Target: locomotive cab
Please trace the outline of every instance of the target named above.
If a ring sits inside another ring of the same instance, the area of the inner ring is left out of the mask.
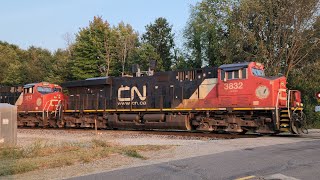
[[[58,85],[45,82],[40,82],[42,83],[34,83],[28,84],[23,87],[23,92],[18,100],[16,104],[18,107],[19,111],[24,111],[28,112],[37,111],[47,112],[51,111],[55,111],[59,103],[60,105],[64,99],[64,96],[62,92],[62,88]]]
[[[278,132],[291,132],[299,135],[300,127],[296,125],[299,120],[300,121],[303,114],[302,111],[301,95],[299,91],[295,90],[288,90],[286,86],[286,77],[282,76],[270,77],[265,76],[264,67],[261,63],[253,62],[246,62],[244,63],[240,63],[223,65],[219,67],[218,82],[218,98],[219,106],[229,108],[236,111],[247,110],[257,112],[257,116],[261,116],[260,118],[265,119],[261,122],[267,123],[273,119],[274,124],[269,124],[267,129],[274,129]],[[257,132],[266,133],[266,129],[260,128]],[[272,116],[266,116],[265,112],[271,112]],[[294,115],[299,113],[299,116]]]
[[[264,66],[260,63],[252,62],[247,62],[243,63],[223,65],[219,67],[219,94],[220,96],[219,103],[221,106],[232,107],[246,107],[259,108],[284,107],[288,106],[287,96],[286,79],[284,76],[276,77],[269,77],[265,76],[264,70]],[[295,102],[302,102],[299,98],[299,93],[295,92],[296,95],[292,95],[292,98],[296,98]]]

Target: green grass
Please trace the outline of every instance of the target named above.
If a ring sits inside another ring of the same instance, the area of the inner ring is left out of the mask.
[[[124,151],[124,153],[122,153],[130,157],[138,158],[143,159],[147,159],[141,155],[136,151],[138,150],[127,149],[129,150]]]
[[[49,145],[40,141],[37,141],[31,145],[24,147],[11,147],[13,146],[0,147],[0,176],[12,175],[40,169],[45,169],[59,167],[68,166],[79,163],[88,163],[98,159],[107,158],[111,154],[122,154],[134,158],[147,159],[139,153],[141,152],[148,151],[155,151],[167,148],[169,146],[156,146],[152,145],[134,146],[122,146],[109,143],[105,141],[96,139],[92,139],[91,141],[80,143],[64,143],[56,145]]]

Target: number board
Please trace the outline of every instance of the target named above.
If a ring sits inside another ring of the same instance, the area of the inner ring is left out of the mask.
[[[224,89],[227,90],[234,90],[243,89],[243,82],[237,82],[233,83],[225,83],[224,85]]]

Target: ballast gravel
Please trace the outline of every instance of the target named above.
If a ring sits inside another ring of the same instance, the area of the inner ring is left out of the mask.
[[[39,170],[11,176],[0,177],[0,179],[38,179],[62,179],[89,174],[115,170],[125,168],[147,165],[181,159],[212,154],[236,150],[281,144],[293,143],[301,141],[307,141],[320,138],[320,130],[309,130],[309,134],[300,137],[292,136],[263,136],[255,138],[225,139],[213,139],[186,137],[154,134],[149,133],[145,134],[137,131],[120,131],[108,130],[96,132],[92,130],[83,130],[79,129],[67,130],[43,129],[18,129],[18,146],[27,146],[37,141],[44,142],[48,144],[75,142],[85,142],[95,138],[122,145],[165,145],[169,148],[154,152],[140,152],[146,159],[141,159],[115,154],[103,159],[97,160],[89,163],[85,163],[51,169]]]

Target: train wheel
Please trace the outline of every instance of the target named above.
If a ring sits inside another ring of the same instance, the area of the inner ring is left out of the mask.
[[[301,114],[295,113],[293,113],[291,119],[291,127],[292,133],[297,134],[304,134],[302,133],[306,134],[308,133],[306,121],[306,117],[304,113],[302,112],[299,113]]]
[[[243,129],[243,131],[238,134],[243,135],[247,133],[249,131],[245,129]]]

